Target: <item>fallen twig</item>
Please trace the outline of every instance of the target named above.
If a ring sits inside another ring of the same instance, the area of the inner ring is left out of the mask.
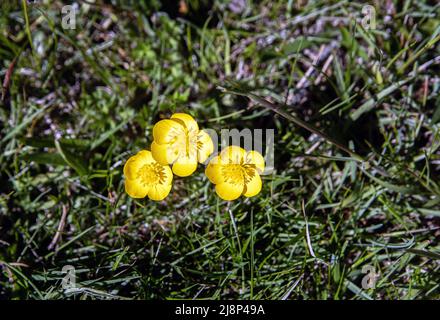
[[[68,206],[64,204],[62,206],[62,214],[61,219],[59,223],[58,228],[54,237],[50,244],[49,243],[48,249],[51,250],[56,246],[59,240],[64,229],[67,217],[68,211]]]
[[[9,66],[7,72],[6,72],[2,87],[2,96],[1,100],[4,101],[5,97],[10,85],[11,76],[15,67],[16,61],[17,61],[17,57],[15,57]]]

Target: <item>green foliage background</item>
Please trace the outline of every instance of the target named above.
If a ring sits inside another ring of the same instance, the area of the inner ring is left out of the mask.
[[[2,1],[0,13],[0,75],[4,83],[0,112],[0,297],[6,299],[164,299],[187,298],[242,299],[439,299],[440,173],[439,128],[440,116],[440,5],[434,1],[375,1],[376,29],[364,29],[360,23],[365,2],[339,1],[132,1],[78,1],[77,29],[62,29],[61,8],[70,2],[41,0],[31,4],[26,1]],[[228,203],[218,199],[201,166],[191,178],[176,178],[172,192],[163,202],[134,201],[124,193],[122,167],[130,155],[150,146],[153,123],[177,111],[191,113],[204,128],[274,128],[276,133],[275,173],[264,178],[260,196]],[[222,92],[217,86],[226,86],[233,81],[243,90],[280,104],[283,112],[295,115],[357,152],[368,161],[358,162],[329,142],[247,98]],[[64,291],[61,284],[65,264],[75,266],[78,288]],[[380,275],[374,289],[362,289],[363,267],[371,264]],[[60,222],[65,221],[60,238],[54,242]]]

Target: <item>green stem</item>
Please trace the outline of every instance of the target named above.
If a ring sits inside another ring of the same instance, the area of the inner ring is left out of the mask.
[[[26,0],[22,0],[23,14],[24,14],[25,22],[25,29],[28,39],[32,52],[34,52],[34,48],[33,44],[32,37],[30,29],[29,16],[28,18],[27,5]]]

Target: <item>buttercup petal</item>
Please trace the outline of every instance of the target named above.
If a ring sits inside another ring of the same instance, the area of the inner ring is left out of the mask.
[[[184,177],[191,175],[197,168],[197,161],[195,157],[189,157],[183,156],[185,157],[179,157],[174,163],[172,167],[172,170],[177,176]]]
[[[264,171],[265,167],[265,161],[263,156],[258,152],[253,150],[253,151],[248,152],[246,155],[246,161],[244,161],[248,164],[254,164],[256,167],[259,173],[261,173]]]
[[[171,116],[171,119],[179,121],[181,121],[190,132],[197,133],[199,130],[198,124],[197,123],[191,115],[184,113],[176,113]]]
[[[133,156],[129,158],[125,164],[123,170],[124,176],[128,179],[135,179],[137,175],[137,171],[141,168],[143,164],[142,163],[136,156]]]
[[[214,145],[212,140],[209,134],[206,131],[200,130],[197,139],[197,154],[198,160],[200,163],[204,163],[213,152],[214,150]]]
[[[217,184],[224,182],[224,179],[221,172],[221,167],[218,155],[212,159],[208,165],[205,170],[205,174],[212,183]]]
[[[169,143],[173,141],[184,133],[184,129],[183,125],[178,122],[168,119],[164,119],[166,120],[161,120],[154,125],[153,130],[153,138],[156,143],[163,144]]]
[[[231,146],[224,148],[221,152],[220,156],[222,162],[226,163],[230,162],[238,164],[242,162],[245,158],[246,154],[246,151],[242,148],[238,146]]]
[[[251,179],[251,180],[247,182],[245,186],[243,195],[247,197],[252,197],[256,195],[261,191],[262,185],[262,181],[260,176],[256,171],[255,173]]]
[[[170,184],[166,185],[162,184],[158,184],[154,186],[149,190],[148,195],[149,199],[156,201],[158,201],[162,200],[166,197],[167,197],[170,192],[172,185]]]
[[[172,148],[167,144],[160,144],[155,141],[151,144],[151,152],[154,159],[159,163],[163,165],[166,165],[172,163],[177,159],[178,155],[178,153]]]
[[[146,150],[141,150],[143,151],[140,151],[135,155],[129,158],[125,164],[123,170],[124,176],[129,179],[136,179],[138,170],[144,165],[153,162],[154,160],[152,157],[151,152]]]
[[[141,183],[136,179],[132,180],[130,179],[126,179],[125,182],[125,190],[128,195],[133,198],[144,198],[150,190],[149,186],[145,185]]]
[[[244,184],[234,184],[227,182],[222,182],[224,183],[217,184],[215,188],[217,195],[221,198],[229,201],[237,199],[243,192],[244,188]]]
[[[168,165],[162,165],[154,159],[151,152],[147,150],[142,150],[128,160],[124,166],[125,184],[125,190],[128,195],[133,198],[143,198],[148,195],[150,199],[157,200],[162,200],[170,192],[173,177],[171,169]]]
[[[155,161],[150,151],[146,150],[141,150],[135,155],[145,164],[150,164],[154,162],[156,162]]]
[[[164,178],[162,182],[159,184],[164,185],[171,185],[173,180],[173,173],[170,167],[171,166],[165,165],[167,166],[163,166],[164,171]]]

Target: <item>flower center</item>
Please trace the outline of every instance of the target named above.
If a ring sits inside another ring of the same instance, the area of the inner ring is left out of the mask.
[[[138,170],[137,175],[138,179],[140,179],[143,185],[159,184],[164,182],[165,180],[165,171],[163,167],[158,163],[154,163],[150,164],[146,164],[144,165]]]
[[[169,144],[172,149],[172,152],[176,155],[180,157],[190,157],[196,153],[198,147],[197,136],[198,135],[184,128],[184,131],[178,132],[172,139]]]
[[[222,166],[222,174],[226,182],[238,185],[242,184],[246,184],[254,177],[255,173],[255,168],[256,168],[254,164],[240,164],[230,163]]]

